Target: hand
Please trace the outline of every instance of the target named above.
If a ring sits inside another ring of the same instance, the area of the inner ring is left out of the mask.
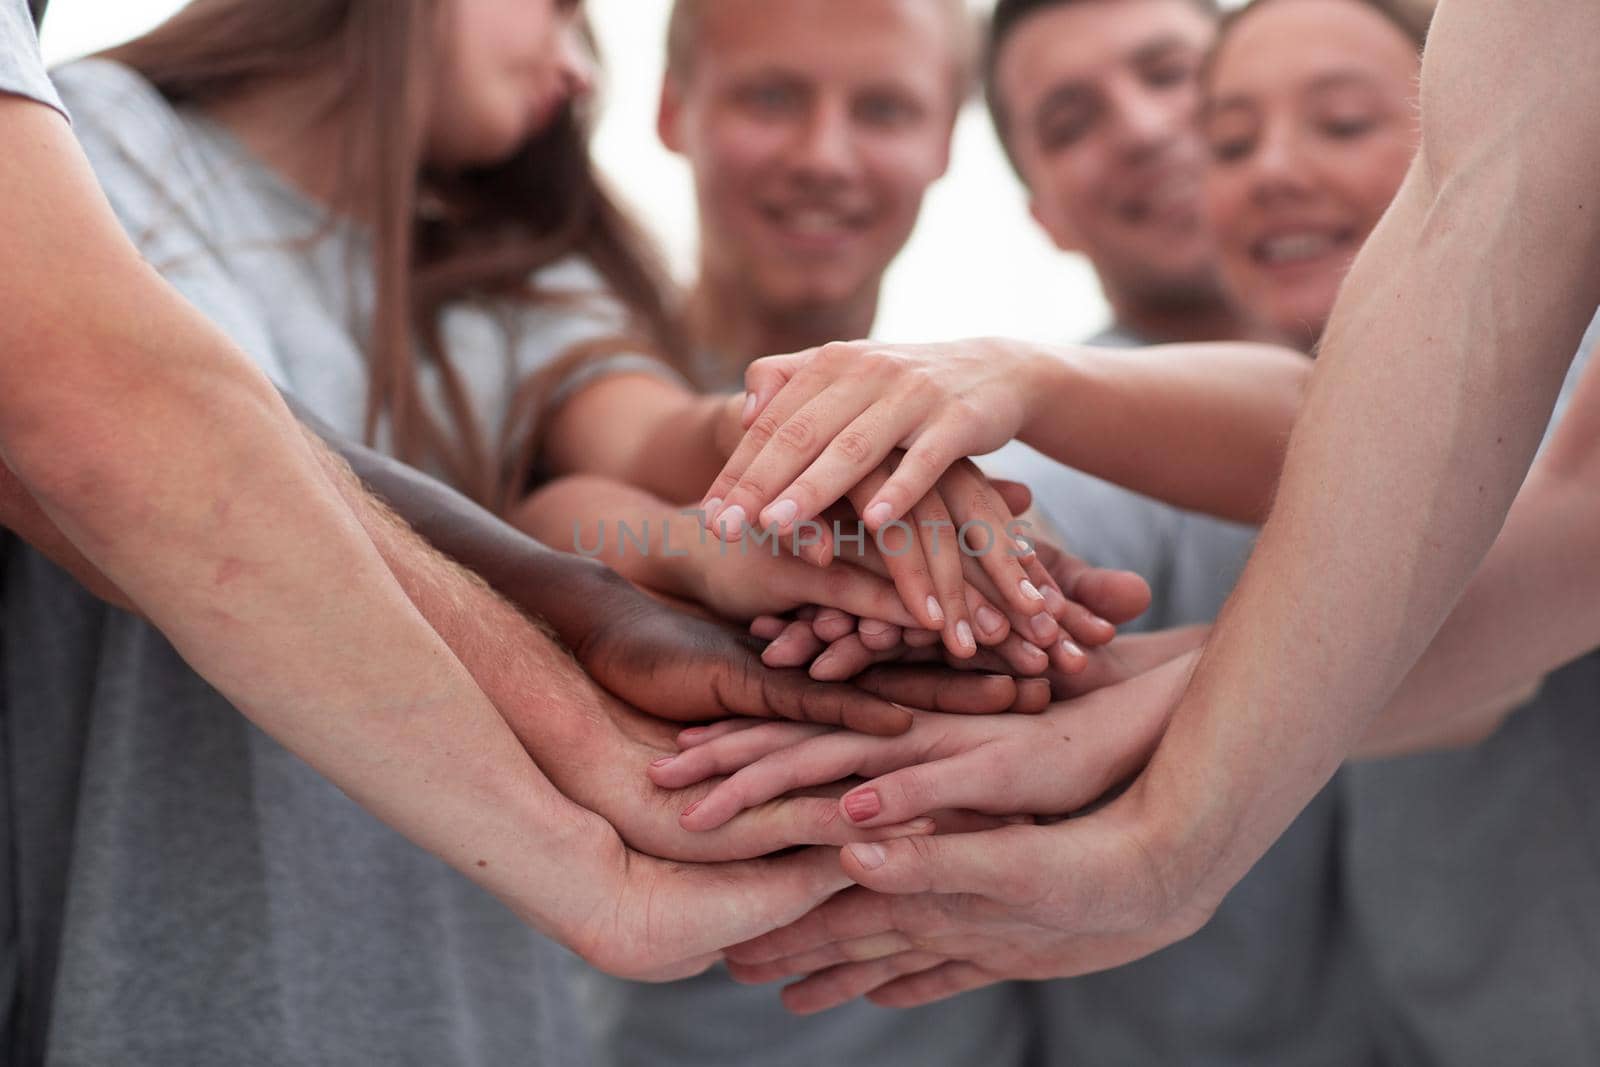
[[[1047,569],[1052,584],[1042,585],[1050,612],[1090,651],[1050,674],[1057,698],[1071,697],[1145,670],[1191,647],[1179,640],[1170,653],[1155,658],[1153,647],[1139,651],[1125,643],[1107,645],[1119,625],[1137,617],[1149,607],[1149,585],[1134,572],[1094,569],[1082,560],[1044,541],[1036,545],[1037,561]],[[877,620],[860,620],[833,609],[807,611],[789,623],[766,616],[752,623],[751,633],[771,642],[761,657],[771,667],[810,666],[811,677],[824,681],[850,678],[874,663],[923,661],[936,657],[925,631],[905,629]],[[1027,676],[1042,673],[1051,664],[1041,650],[1013,634],[992,650],[1000,659],[981,657],[970,665],[985,669],[1001,669]],[[1195,633],[1188,640],[1197,642],[1204,635]]]
[[[874,779],[850,790],[839,801],[839,815],[854,826],[877,827],[899,824],[943,810],[968,810],[990,815],[1066,815],[1089,804],[1138,772],[1156,746],[1193,667],[1192,655],[1128,681],[1055,706],[1042,715],[971,717],[922,713],[908,732],[895,738],[873,738],[812,726],[729,721],[679,739],[686,749],[671,760],[651,765],[649,776],[660,787],[683,788],[717,775],[731,775],[680,821],[688,830],[713,830],[746,809],[797,790],[862,776]]]
[[[586,811],[576,813],[568,857],[571,864],[566,900],[536,902],[538,907],[514,907],[532,925],[539,926],[602,972],[633,980],[669,981],[697,974],[714,964],[727,943],[774,929],[805,914],[849,882],[840,869],[836,850],[812,848],[778,858],[706,865],[667,862],[632,851],[601,817]]]
[[[1029,406],[1039,391],[1031,387],[1030,358],[1018,347],[994,339],[953,344],[888,347],[867,342],[837,343],[795,354],[757,361],[747,372],[746,435],[705,498],[770,526],[778,518],[811,519],[858,484],[898,447],[907,450],[904,460],[861,512],[871,531],[907,514],[957,460],[995,450],[1017,435],[1031,415]]]
[[[568,798],[607,819],[630,848],[664,859],[697,862],[745,859],[767,855],[795,845],[840,844],[885,835],[879,831],[860,832],[839,817],[835,798],[825,796],[792,797],[745,813],[746,817],[730,821],[715,834],[701,835],[686,831],[679,823],[680,812],[689,811],[710,791],[710,783],[686,789],[664,789],[651,784],[644,773],[652,761],[675,754],[674,725],[643,715],[597,690],[573,688],[563,696],[560,714],[543,705],[502,709],[514,731],[552,783]],[[888,836],[931,831],[931,822],[927,821],[888,831]]]

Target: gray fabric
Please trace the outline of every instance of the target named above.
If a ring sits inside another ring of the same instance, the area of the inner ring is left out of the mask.
[[[1593,653],[1547,677],[1538,695],[1489,740],[1473,748],[1348,766],[1340,786],[1344,892],[1376,981],[1384,1061],[1399,1067],[1476,1067],[1514,1063],[1531,1067],[1600,1063],[1600,776],[1600,653]],[[1566,380],[1552,425],[1558,423],[1600,336],[1598,316]]]
[[[65,114],[64,109],[44,70],[39,54],[38,41],[32,14],[23,0],[0,0],[0,92],[23,96],[48,105]]]
[[[567,979],[568,956],[454,871],[387,828],[250,724],[183,664],[158,632],[93,600],[51,564],[12,539],[0,561],[0,863],[0,921],[8,949],[0,981],[8,1062],[170,1066],[196,1064],[580,1065],[590,1061]],[[364,374],[351,328],[365,306],[339,279],[354,242],[332,238],[301,254],[283,248],[281,238],[305,232],[315,212],[192,116],[177,115],[131,73],[106,63],[83,63],[59,73],[88,153],[118,213],[147,256],[285,386],[346,433],[359,430]],[[466,358],[463,375],[488,424],[504,416],[505,384],[606,322],[546,314],[519,319],[463,308],[450,318],[449,336]]]
[[[1336,807],[1331,789],[1321,793],[1226,899],[1211,922],[1192,938],[1114,971],[1029,987],[1040,1029],[1039,1064],[1063,1065],[1182,1063],[1186,1065],[1357,1065],[1371,1061],[1371,1041],[1362,1023],[1366,993],[1358,954],[1342,935],[1336,872]],[[1254,529],[1173,508],[1067,468],[1016,442],[983,461],[986,471],[1030,484],[1038,512],[1073,551],[1097,565],[1135,570],[1151,582],[1152,610],[1125,630],[1143,631],[1212,620],[1226,599],[1253,545]],[[1090,343],[1126,347],[1139,344],[1127,331],[1111,330]]]

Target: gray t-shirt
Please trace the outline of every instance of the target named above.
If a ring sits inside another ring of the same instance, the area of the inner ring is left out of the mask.
[[[1394,1067],[1496,1067],[1510,1063],[1540,1067],[1600,1063],[1600,775],[1600,651],[1548,675],[1537,696],[1485,742],[1469,749],[1349,765],[1339,786],[1343,895],[1371,969],[1383,1061]],[[1600,336],[1598,316],[1566,381],[1553,424],[1558,423]]]
[[[8,93],[32,99],[65,112],[57,95],[46,74],[39,56],[38,40],[31,14],[23,0],[0,0],[0,93]]]
[[[392,831],[252,725],[185,665],[156,629],[95,601],[45,559],[8,537],[0,565],[0,920],[8,948],[1,977],[5,1047],[15,1063],[128,1065],[225,1064],[579,1065],[591,1062],[566,977],[567,955],[462,876]],[[204,119],[175,111],[131,71],[103,62],[85,62],[60,71],[58,81],[91,161],[123,223],[149,259],[284,387],[346,433],[360,432],[366,374],[357,339],[369,299],[344,273],[361,262],[361,243],[338,231],[306,248],[287,248],[283,239],[315,232],[323,218]],[[445,324],[468,394],[491,430],[503,420],[511,386],[567,345],[607,329],[612,312],[566,308],[529,311],[458,308]],[[571,264],[557,280],[576,287],[591,275]]]

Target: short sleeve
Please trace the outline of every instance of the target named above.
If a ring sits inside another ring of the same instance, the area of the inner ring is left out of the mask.
[[[32,19],[24,0],[0,0],[0,93],[13,94],[48,105],[66,116],[67,112],[45,72],[39,51],[38,40]]]
[[[598,273],[584,260],[572,256],[540,271],[532,280],[540,300],[518,313],[516,355],[519,378],[554,371],[545,408],[550,412],[587,387],[604,378],[620,374],[646,374],[690,388],[686,379],[661,359],[648,352],[622,303],[608,290]]]
[[[281,390],[289,387],[289,377],[273,343],[271,331],[253,297],[234,280],[211,243],[198,190],[213,179],[191,141],[192,133],[164,97],[134,71],[106,60],[86,60],[58,69],[56,79],[77,120],[74,130],[116,215],[140,253],[170,285],[230,338]]]

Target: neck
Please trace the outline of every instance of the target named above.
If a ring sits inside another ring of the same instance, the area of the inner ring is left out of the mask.
[[[249,151],[309,198],[330,206],[340,197],[345,176],[340,165],[329,166],[329,160],[344,160],[349,132],[344,110],[337,106],[338,92],[332,77],[319,73],[296,79],[283,79],[253,87],[237,95],[205,105],[206,114],[226,127]],[[362,197],[351,197],[347,207],[361,203]]]
[[[753,298],[743,286],[717,283],[703,268],[701,278],[690,295],[686,310],[686,321],[692,345],[736,364],[739,372],[751,361],[767,355],[795,352],[834,341],[861,339],[869,334],[877,312],[878,288],[875,284],[853,298],[826,306],[795,309],[770,307]]]
[[[1174,343],[1261,339],[1260,328],[1236,312],[1219,291],[1207,289],[1185,293],[1182,297],[1164,300],[1135,298],[1125,294],[1108,293],[1118,327],[1149,343]]]

